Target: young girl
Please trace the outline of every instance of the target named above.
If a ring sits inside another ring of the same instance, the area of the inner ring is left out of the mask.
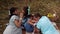
[[[22,29],[20,28],[21,24],[21,20],[23,19],[19,18],[18,14],[19,15],[18,9],[16,7],[12,7],[10,10],[11,15],[10,16],[9,25],[8,25],[3,33],[4,34],[22,34]]]
[[[39,19],[40,17],[40,15],[38,14],[34,14],[36,15],[30,15],[30,17],[27,22],[28,23],[25,23],[26,34],[34,34],[34,31],[35,25]]]
[[[34,16],[30,15],[27,22],[24,24],[24,26],[26,30],[26,34],[32,34],[32,33],[34,29],[33,25],[32,25],[28,23],[32,23],[32,19],[33,17]]]

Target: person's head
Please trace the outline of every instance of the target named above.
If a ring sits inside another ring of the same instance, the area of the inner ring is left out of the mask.
[[[51,18],[51,21],[56,22],[57,21],[59,17],[56,15],[55,17]]]
[[[34,20],[38,21],[41,17],[42,16],[38,13],[37,12],[34,16]]]
[[[18,9],[19,8],[13,7],[11,8],[10,9],[10,17],[13,15],[18,15],[19,14]]]
[[[57,14],[48,14],[47,17],[53,22],[57,21],[59,17],[58,16]]]
[[[28,15],[28,6],[27,6],[23,7],[22,13],[23,11],[25,17],[26,16]]]
[[[28,17],[33,20],[34,16],[34,14],[30,14]]]
[[[35,13],[37,14],[32,14],[31,13],[30,18],[32,22],[33,23],[37,23],[39,20],[41,16],[39,13]]]

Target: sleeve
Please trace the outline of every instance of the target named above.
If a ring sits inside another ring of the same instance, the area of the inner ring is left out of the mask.
[[[47,17],[46,16],[42,16],[37,23],[36,27],[39,29],[41,29],[45,27],[45,24],[48,24],[46,23],[47,21]]]
[[[13,21],[15,20],[19,20],[18,16],[14,16],[12,17]]]

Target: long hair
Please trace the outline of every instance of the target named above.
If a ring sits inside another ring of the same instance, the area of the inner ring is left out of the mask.
[[[28,6],[25,6],[23,9],[25,13],[24,16],[27,17],[28,15]]]
[[[16,15],[17,14],[12,14],[19,8],[13,7],[11,8],[10,9],[10,14],[9,18],[11,18],[12,15]]]

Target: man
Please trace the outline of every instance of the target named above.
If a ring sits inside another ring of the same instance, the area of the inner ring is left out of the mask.
[[[41,29],[42,34],[59,34],[59,33],[56,29],[51,22],[46,16],[42,16],[39,20],[36,26],[40,31]]]

